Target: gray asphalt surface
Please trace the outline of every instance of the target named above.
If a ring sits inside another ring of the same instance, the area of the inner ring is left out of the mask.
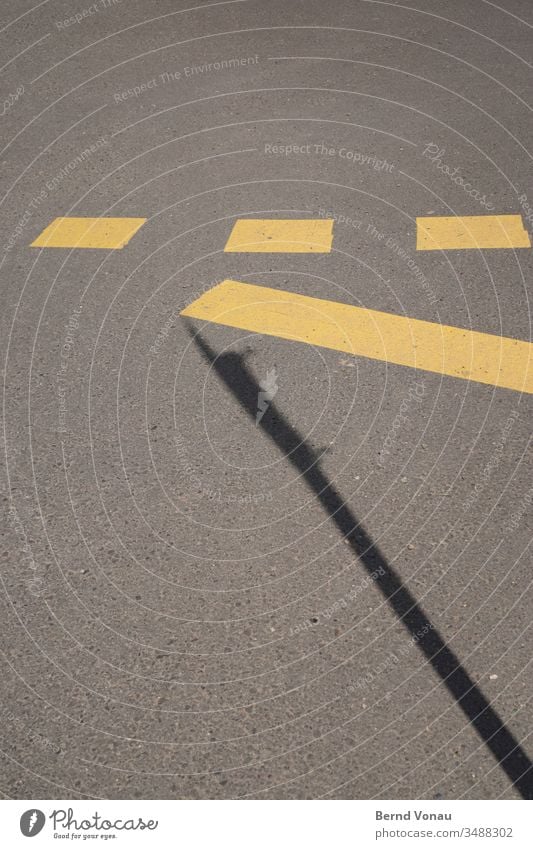
[[[16,3],[2,3],[3,70],[0,342],[4,375],[1,558],[0,790],[4,798],[519,798],[533,793],[531,718],[531,396],[180,317],[183,308],[225,277],[527,341],[531,338],[531,250],[416,252],[416,216],[488,214],[521,214],[533,199],[531,159],[532,6],[527,0],[395,2],[240,0],[195,5],[183,0]],[[223,249],[236,218],[336,218],[331,254],[230,254]],[[123,250],[32,249],[31,243],[55,216],[141,216],[148,220]],[[453,654],[431,661],[413,630],[418,620],[402,616],[387,597],[386,569],[405,587]],[[348,538],[298,462],[310,457],[361,526]],[[275,368],[278,390],[259,428],[253,421],[255,387]],[[429,146],[476,190],[470,195],[426,154]],[[375,572],[361,554],[361,533],[372,540]],[[445,665],[455,656],[468,680]],[[465,679],[476,688],[459,703]]]

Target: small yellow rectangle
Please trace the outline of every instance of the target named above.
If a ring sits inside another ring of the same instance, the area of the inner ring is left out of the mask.
[[[527,231],[524,227],[521,215],[485,215],[487,216],[443,217],[417,217],[417,250],[450,250],[512,248],[527,248],[532,246]]]
[[[333,219],[305,219],[301,220],[287,219],[239,219],[235,223],[225,248],[225,252],[310,253],[327,253],[331,252],[333,230]]]
[[[33,247],[115,249],[122,249],[146,221],[146,218],[113,218],[59,217],[46,227],[32,244]]]
[[[219,324],[344,352],[349,354],[533,394],[533,343],[415,319],[230,280],[225,280],[188,306],[181,314]]]

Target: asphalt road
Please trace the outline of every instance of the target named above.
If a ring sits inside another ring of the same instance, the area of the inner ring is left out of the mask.
[[[4,798],[288,798],[495,799],[533,797],[531,714],[531,394],[179,315],[225,278],[516,340],[531,341],[531,248],[417,251],[417,217],[526,215],[533,202],[531,155],[532,9],[528,0],[430,0],[403,4],[378,0],[233,0],[195,5],[188,0],[18,3],[2,6],[2,203],[0,223],[0,339],[4,380],[1,545],[0,790]],[[224,252],[233,224],[239,219],[334,219],[332,251],[325,253]],[[30,245],[56,217],[146,218],[122,250],[38,247]],[[264,414],[256,424],[260,392],[267,392]]]

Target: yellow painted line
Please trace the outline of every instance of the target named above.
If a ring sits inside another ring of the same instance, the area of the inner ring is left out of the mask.
[[[447,217],[417,217],[417,250],[450,250],[512,248],[530,248],[531,244],[528,232],[524,227],[521,215],[487,215],[483,216]]]
[[[327,253],[331,251],[333,232],[333,219],[305,219],[301,220],[287,219],[239,219],[235,223],[225,247],[225,252],[253,252],[314,253]]]
[[[118,249],[123,248],[146,221],[146,218],[113,218],[59,217],[46,227],[32,244],[33,247],[73,248]]]
[[[533,344],[513,339],[415,319],[226,279],[188,306],[181,314],[187,316],[232,327],[318,346],[354,355],[533,394]]]

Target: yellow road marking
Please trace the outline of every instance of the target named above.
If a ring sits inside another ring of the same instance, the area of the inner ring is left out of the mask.
[[[146,218],[103,218],[59,217],[44,229],[31,246],[36,247],[118,249],[123,248],[146,221]]]
[[[533,343],[405,317],[226,279],[188,306],[181,314],[219,324],[314,345],[359,356],[533,394]]]
[[[305,219],[301,220],[267,219],[238,219],[235,224],[225,247],[225,252],[253,252],[314,253],[327,253],[331,251],[333,228],[333,219]]]
[[[484,216],[447,217],[417,217],[417,250],[455,250],[495,248],[527,248],[532,246],[527,231],[524,227],[521,215],[486,215]]]

